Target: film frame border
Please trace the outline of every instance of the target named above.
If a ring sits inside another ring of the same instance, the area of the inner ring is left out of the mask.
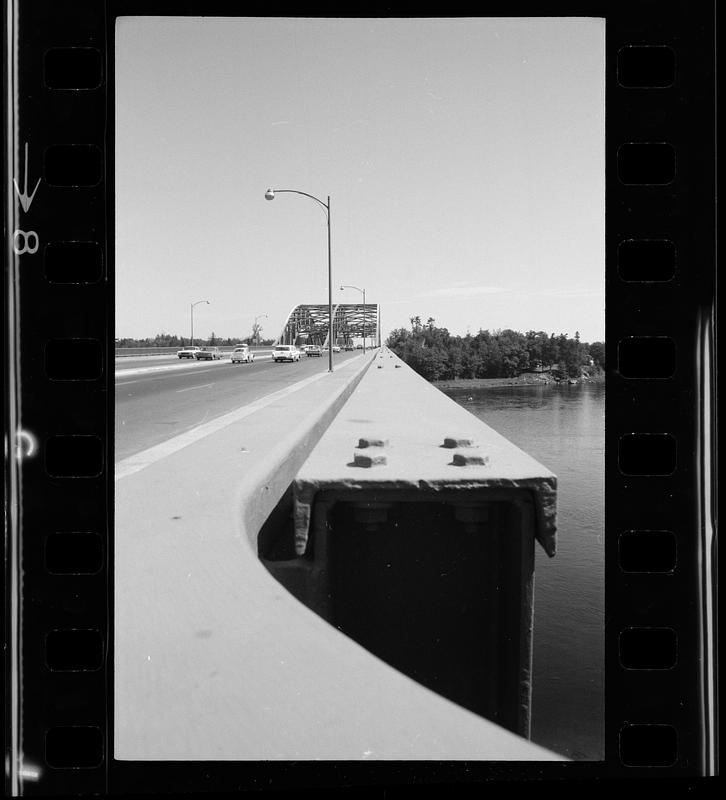
[[[112,759],[113,523],[113,312],[113,26],[116,15],[200,15],[202,4],[31,0],[19,7],[17,1],[6,3],[9,69],[5,92],[14,148],[7,160],[6,187],[30,169],[7,220],[13,233],[9,288],[16,293],[10,312],[7,381],[22,409],[22,423],[10,412],[19,457],[6,485],[20,515],[12,520],[9,595],[10,669],[15,672],[22,740],[13,742],[25,759],[15,766],[15,783],[27,794],[91,793],[197,787],[205,790],[340,784],[473,783],[492,779],[590,777],[690,778],[716,769],[715,726],[708,723],[708,677],[702,673],[699,635],[704,625],[697,602],[704,571],[703,504],[699,493],[708,454],[700,452],[710,421],[698,411],[712,390],[705,377],[715,294],[714,270],[691,266],[715,264],[715,194],[709,181],[715,161],[713,45],[715,5],[689,12],[686,3],[634,2],[622,7],[604,3],[549,3],[547,16],[598,16],[606,19],[606,365],[606,701],[606,761],[557,765],[512,762],[359,764],[250,762],[128,763]],[[623,276],[630,242],[671,242],[674,262],[667,280],[626,280]],[[675,174],[665,183],[623,182],[627,145],[660,145],[660,154],[646,157],[655,176],[674,162]],[[658,86],[622,85],[623,71],[660,73],[646,53],[632,48],[658,48],[661,68],[673,52],[673,82]],[[625,668],[658,635],[667,668]],[[486,16],[543,16],[544,7],[522,2],[486,8]],[[670,452],[647,447],[663,436],[675,436],[674,469],[668,474],[647,473]],[[673,568],[662,569],[663,553],[649,563],[649,543],[673,542]],[[673,366],[654,376],[638,375],[637,363],[650,358]],[[85,65],[62,63],[67,48],[83,50]],[[359,16],[410,16],[389,6],[379,12],[361,8]],[[204,15],[229,15],[230,4],[206,3]],[[68,275],[69,242],[82,272]],[[268,8],[245,6],[243,16],[270,16]],[[72,642],[75,659],[62,661],[63,639]],[[635,556],[636,570],[623,568],[623,549]],[[100,73],[100,81],[78,85],[79,76]],[[447,16],[472,16],[470,9],[447,8]],[[75,548],[77,563],[61,563],[68,547]],[[628,475],[621,470],[623,453],[631,458]],[[75,373],[61,358],[71,349]],[[49,737],[56,761],[47,763]],[[42,177],[38,194],[31,197],[35,179]],[[20,104],[15,116],[13,90]]]

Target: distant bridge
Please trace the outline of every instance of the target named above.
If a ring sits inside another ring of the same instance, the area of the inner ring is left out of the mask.
[[[333,306],[333,343],[342,346],[350,345],[354,339],[366,339],[376,345],[380,345],[380,317],[378,304],[364,303],[345,304],[341,303]],[[298,304],[291,310],[275,344],[316,344],[327,346],[329,338],[329,306],[325,304]]]

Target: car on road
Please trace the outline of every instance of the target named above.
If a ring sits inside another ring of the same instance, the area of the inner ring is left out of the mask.
[[[345,346],[345,351],[352,351],[355,349],[353,345],[351,344]]]
[[[248,345],[235,347],[231,355],[231,363],[250,363],[254,361],[254,355],[250,350]]]
[[[215,346],[208,346],[200,349],[196,352],[194,357],[198,360],[220,360],[222,356],[220,349]]]
[[[176,352],[179,359],[187,358],[194,359],[196,354],[201,348],[197,346],[187,346]]]
[[[300,361],[300,352],[295,345],[278,345],[273,348],[272,353],[273,362],[291,361],[290,362]]]
[[[334,345],[332,349],[334,353],[335,352],[341,352],[341,347],[337,345]]]
[[[309,357],[321,357],[321,350],[320,346],[316,345],[310,345],[305,348],[306,355]]]

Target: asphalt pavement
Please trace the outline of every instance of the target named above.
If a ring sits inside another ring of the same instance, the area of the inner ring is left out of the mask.
[[[115,422],[115,458],[117,462],[275,392],[316,373],[328,371],[328,356],[317,357],[302,356],[299,362],[275,363],[258,355],[252,364],[231,364],[228,358],[213,362],[188,361],[169,356],[118,359],[116,363]],[[333,355],[334,365],[344,363],[363,351],[337,353]]]

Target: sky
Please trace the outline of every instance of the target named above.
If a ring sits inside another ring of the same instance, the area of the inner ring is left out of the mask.
[[[301,190],[331,203],[333,302],[359,303],[361,294],[340,284],[365,287],[367,303],[379,303],[383,336],[418,316],[459,335],[506,328],[581,335],[583,342],[605,339],[605,177],[604,20],[595,18],[321,19],[178,17],[121,17],[116,28],[116,337],[142,338],[163,332],[189,337],[191,302],[210,300],[193,308],[196,337],[246,337],[261,314],[262,337],[276,338],[296,303],[328,303],[327,227],[324,210],[307,197],[286,193],[266,202],[267,187]]]

